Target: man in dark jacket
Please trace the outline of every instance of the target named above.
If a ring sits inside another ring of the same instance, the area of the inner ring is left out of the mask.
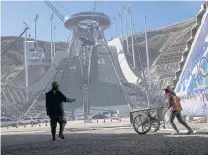
[[[54,142],[56,138],[55,139],[57,123],[58,122],[60,126],[60,131],[58,136],[62,139],[66,139],[65,138],[63,134],[64,128],[67,122],[64,116],[63,102],[75,102],[76,99],[70,99],[65,96],[59,89],[59,87],[58,82],[54,81],[52,84],[52,89],[48,92],[46,94],[46,108],[47,114],[50,118],[51,124],[51,131]]]

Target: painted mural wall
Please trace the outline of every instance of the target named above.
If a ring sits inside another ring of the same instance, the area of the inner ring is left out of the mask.
[[[201,115],[208,115],[208,10],[207,10],[202,20],[202,24],[200,28],[199,28],[194,41],[192,45],[191,53],[189,55],[185,64],[181,75],[178,82],[175,90],[177,94],[181,99],[181,103],[183,107],[183,114],[186,115],[198,116]]]

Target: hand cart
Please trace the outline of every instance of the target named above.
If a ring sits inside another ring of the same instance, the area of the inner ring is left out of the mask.
[[[160,128],[161,125],[164,129],[165,127],[165,122],[164,117],[168,109],[167,107],[159,107],[155,108],[151,108],[143,109],[135,111],[130,112],[130,121],[133,126],[134,130],[139,134],[145,134],[149,132],[149,131],[156,132],[157,132]]]

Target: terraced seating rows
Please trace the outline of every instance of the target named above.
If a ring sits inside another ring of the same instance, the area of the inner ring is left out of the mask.
[[[160,55],[159,59],[157,61],[156,65],[160,65],[165,64],[179,62],[181,59],[182,53],[180,52],[176,53],[174,53],[168,54]]]

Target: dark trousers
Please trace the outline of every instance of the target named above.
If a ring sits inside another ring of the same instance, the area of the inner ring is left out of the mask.
[[[186,122],[184,121],[183,120],[181,115],[181,111],[172,111],[174,112],[170,112],[169,120],[171,125],[174,130],[178,130],[174,122],[173,122],[175,118],[176,116],[177,118],[179,123],[180,123],[189,130],[190,128]]]
[[[59,122],[60,127],[59,134],[63,134],[64,128],[67,123],[66,119],[62,116],[50,116],[51,128],[51,132],[54,137],[56,133],[57,122],[58,124]]]

